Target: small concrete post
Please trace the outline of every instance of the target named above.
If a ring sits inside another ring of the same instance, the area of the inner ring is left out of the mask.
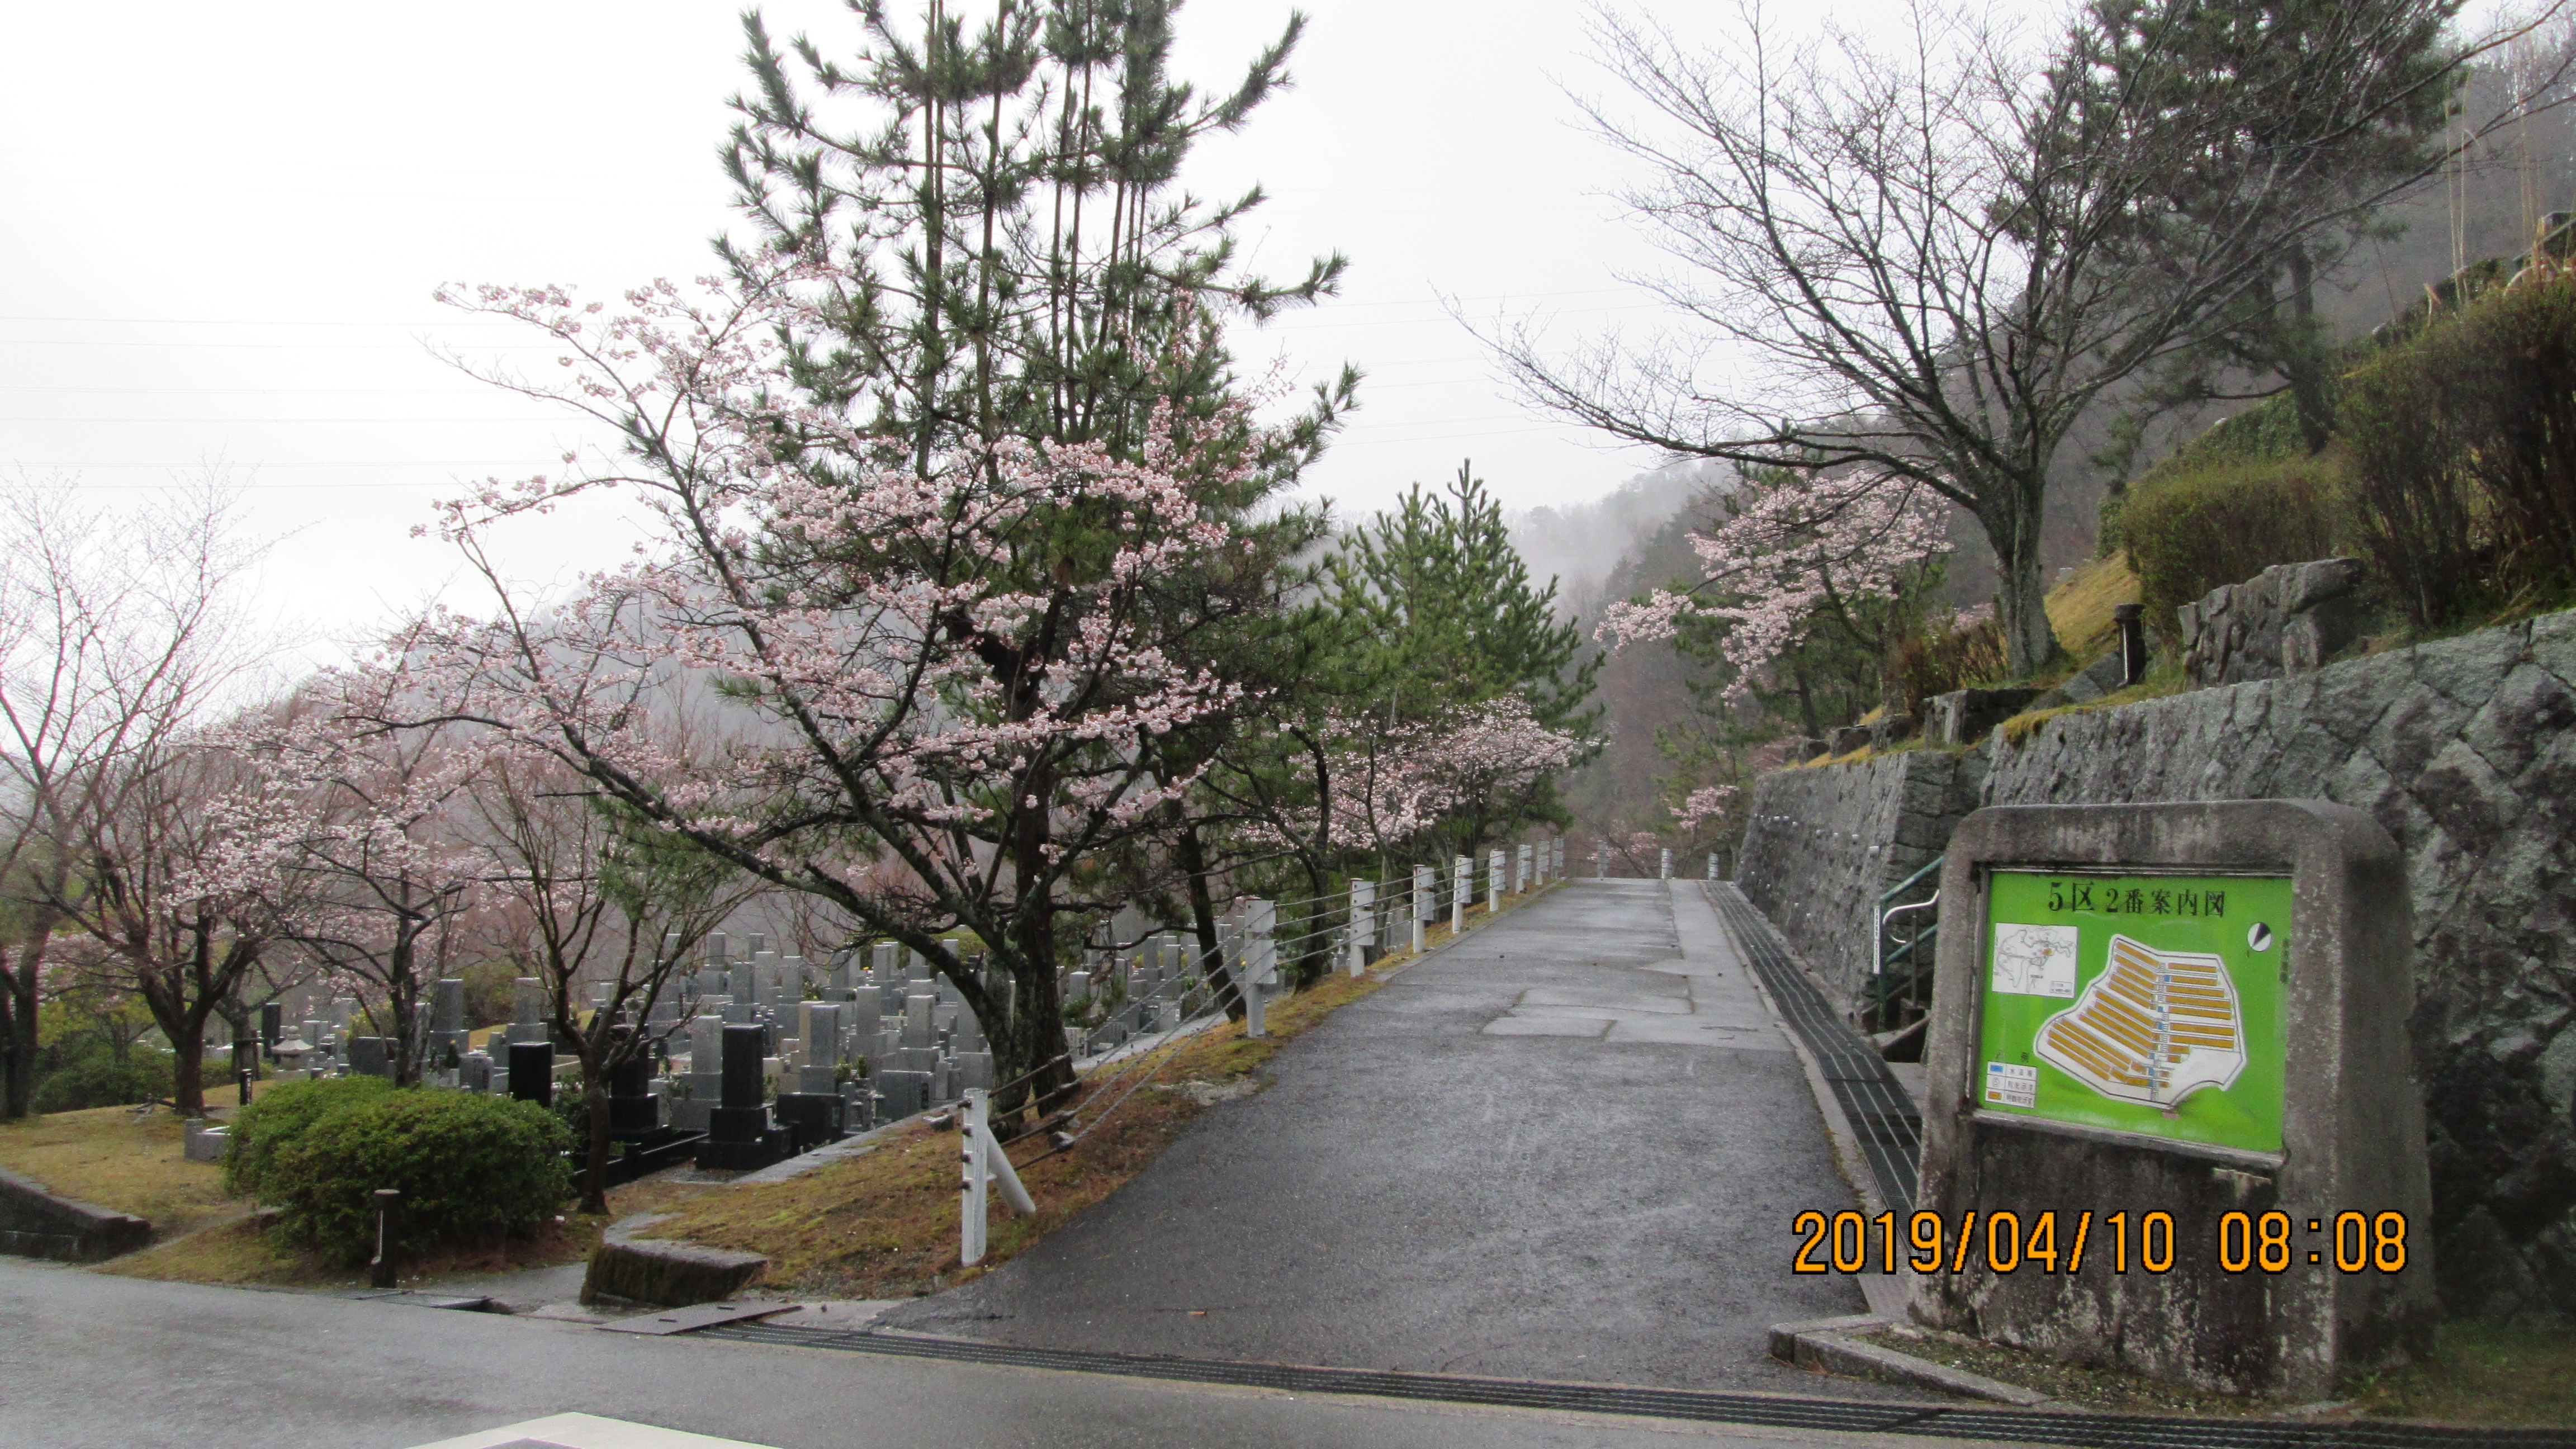
[[[2142,621],[2143,605],[2135,603],[2115,605],[2113,612],[2119,638],[2123,673],[2123,688],[2143,682],[2148,669],[2148,649]]]
[[[1516,847],[1514,855],[1513,894],[1526,893],[1532,883],[1532,870],[1533,848],[1530,844],[1524,843]]]
[[[1455,858],[1453,863],[1452,922],[1453,935],[1463,933],[1466,928],[1466,912],[1473,893],[1473,863],[1470,857],[1462,855]]]
[[[1243,922],[1242,972],[1239,984],[1246,1012],[1245,1036],[1257,1038],[1266,1035],[1263,1007],[1268,986],[1277,978],[1276,907],[1274,902],[1258,898],[1247,899]]]
[[[1348,974],[1355,977],[1362,974],[1367,964],[1366,949],[1377,937],[1376,898],[1376,882],[1367,880],[1357,880],[1352,883],[1346,964]]]
[[[397,1286],[398,1278],[395,1257],[398,1247],[400,1192],[394,1189],[377,1189],[372,1192],[371,1199],[376,1215],[376,1250],[370,1265],[370,1283],[373,1288],[391,1289]]]
[[[1488,859],[1488,875],[1486,897],[1489,914],[1499,910],[1504,890],[1505,853],[1500,847],[1490,851]]]
[[[1661,852],[1658,878],[1662,880],[1670,880],[1672,876],[1672,851],[1668,848],[1663,848]]]
[[[1610,850],[1606,839],[1596,843],[1596,880],[1608,880]]]
[[[972,1266],[980,1262],[987,1251],[987,1173],[984,1167],[981,1140],[985,1105],[980,1092],[968,1092],[965,1111],[959,1114],[961,1189],[961,1266]]]
[[[1719,879],[1718,866],[1718,856],[1716,852],[1709,852],[1707,859],[1707,871],[1705,879],[1709,881],[1715,881]]]
[[[1412,951],[1417,954],[1426,949],[1428,929],[1436,906],[1434,873],[1431,867],[1419,866],[1414,869],[1412,888]]]

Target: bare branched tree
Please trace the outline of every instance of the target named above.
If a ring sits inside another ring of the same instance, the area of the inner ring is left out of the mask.
[[[19,908],[6,914],[9,938],[0,944],[0,1115],[16,1118],[30,1110],[37,1053],[37,1014],[50,951],[82,869],[81,843],[97,823],[138,807],[130,794],[154,776],[133,764],[171,746],[266,657],[241,612],[241,585],[268,546],[243,534],[237,494],[214,479],[148,497],[138,506],[112,509],[70,481],[22,480],[0,493],[0,883]]]
[[[611,1132],[609,1085],[617,1071],[649,1055],[655,1040],[645,1025],[655,1005],[672,994],[696,945],[767,883],[649,825],[601,795],[587,779],[548,756],[497,755],[472,795],[463,830],[485,870],[486,907],[497,907],[510,954],[529,964],[547,989],[552,1032],[580,1061],[588,1131],[580,1191],[582,1212],[604,1213]],[[605,987],[595,1005],[583,1001],[585,983]]]
[[[2352,86],[2346,49],[2322,46],[2314,63],[2275,65],[2182,97],[2156,76],[2106,77],[2097,17],[2084,13],[2051,51],[1957,11],[1922,4],[1888,49],[1829,27],[1813,40],[1791,40],[1749,4],[1725,45],[1693,50],[1654,28],[1605,15],[1596,27],[1606,63],[1647,114],[1637,121],[1586,105],[1602,136],[1646,165],[1653,178],[1627,198],[1679,271],[1643,279],[1687,321],[1683,335],[1640,350],[1608,337],[1561,357],[1525,324],[1486,337],[1520,388],[1534,403],[1625,440],[1748,466],[1872,469],[1892,486],[1925,486],[1968,512],[1987,534],[2003,576],[1998,601],[2015,669],[2036,670],[2058,650],[2043,604],[2040,521],[2051,464],[2077,418],[2109,388],[2204,340],[2247,289],[2275,274],[2292,244],[2342,228],[2406,184],[2390,177],[2360,189],[2321,184],[2313,171],[2343,153],[2323,141],[2378,126],[2508,37],[2462,45],[2400,87]],[[2308,146],[2267,148],[2257,163],[2216,174],[2195,169],[2294,100],[2310,115]],[[2154,266],[2140,264],[2142,224],[2187,194],[2204,225],[2160,230]],[[2144,26],[2184,23],[2198,0],[2169,0]]]

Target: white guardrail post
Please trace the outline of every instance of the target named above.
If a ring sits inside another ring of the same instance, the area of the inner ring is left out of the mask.
[[[1266,1034],[1263,1007],[1267,987],[1277,976],[1276,902],[1258,898],[1246,899],[1243,920],[1243,968],[1240,986],[1246,1012],[1244,1035],[1258,1039]]]
[[[1346,938],[1346,965],[1349,976],[1357,977],[1365,971],[1367,945],[1377,940],[1376,909],[1376,882],[1367,880],[1356,880],[1351,883],[1349,922]]]
[[[987,1252],[988,1185],[999,1184],[1006,1204],[1021,1216],[1033,1215],[1037,1209],[991,1130],[989,1092],[980,1088],[967,1090],[960,1118],[961,1156],[961,1265],[971,1266],[981,1261]]]
[[[1414,869],[1412,891],[1413,918],[1412,950],[1417,955],[1426,949],[1428,931],[1436,905],[1434,869],[1428,866],[1418,866]]]

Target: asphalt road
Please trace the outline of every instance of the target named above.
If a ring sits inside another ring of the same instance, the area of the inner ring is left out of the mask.
[[[24,1449],[399,1449],[575,1412],[781,1449],[1089,1449],[1143,1445],[1217,1449],[1437,1449],[1474,1444],[1479,1449],[1644,1449],[1677,1441],[1735,1444],[1884,1443],[1922,1449],[1927,1441],[1831,1440],[1808,1434],[1281,1394],[679,1338],[643,1338],[541,1319],[431,1310],[318,1296],[142,1282],[0,1257],[0,1447]],[[579,1434],[559,1440],[594,1449],[653,1442],[643,1437]]]
[[[1877,1386],[1811,1377],[1767,1358],[1768,1325],[1865,1309],[1851,1282],[1789,1272],[1796,1212],[1853,1208],[1807,1082],[1694,882],[1577,882],[1499,919],[1342,1010],[1273,1059],[1264,1091],[1211,1109],[1157,1163],[1101,1206],[978,1283],[891,1311],[888,1326],[1019,1344],[1498,1376],[1880,1396]]]

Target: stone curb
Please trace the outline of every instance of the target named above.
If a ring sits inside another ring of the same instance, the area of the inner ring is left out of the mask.
[[[1934,1390],[2021,1407],[2073,1412],[2092,1412],[2082,1406],[2058,1400],[2045,1394],[1864,1341],[1854,1335],[1893,1323],[1886,1315],[1867,1314],[1777,1325],[1770,1329],[1770,1355],[1789,1363],[1897,1385]]]
[[[680,1240],[639,1239],[634,1234],[669,1214],[633,1214],[609,1226],[591,1255],[578,1302],[588,1306],[604,1296],[661,1307],[681,1307],[731,1298],[760,1274],[772,1261],[764,1255],[713,1248]]]
[[[146,1219],[61,1196],[19,1173],[0,1170],[0,1253],[73,1263],[91,1263],[103,1261],[150,1245],[153,1229]]]

